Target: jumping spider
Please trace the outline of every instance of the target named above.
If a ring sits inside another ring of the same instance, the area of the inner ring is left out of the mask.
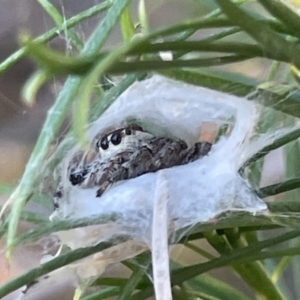
[[[185,142],[179,139],[174,139],[167,137],[158,137],[146,132],[139,126],[129,126],[124,128],[120,128],[98,138],[95,143],[95,149],[98,154],[93,161],[84,165],[79,168],[73,165],[69,166],[69,180],[72,185],[77,185],[83,188],[97,186],[99,188],[95,197],[100,197],[112,184],[122,180],[125,180],[137,177],[146,173],[154,172],[163,169],[186,164],[194,161],[208,154],[212,145],[208,142],[198,142],[189,149]],[[61,190],[59,195],[61,196]]]

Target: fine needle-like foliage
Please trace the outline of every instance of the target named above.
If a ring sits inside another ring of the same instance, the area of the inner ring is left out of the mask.
[[[40,134],[19,184],[13,189],[0,183],[0,193],[10,195],[2,209],[0,235],[6,241],[6,256],[9,261],[15,247],[21,247],[26,243],[58,231],[104,223],[119,219],[117,214],[52,222],[24,209],[26,203],[35,201],[49,206],[51,200],[35,188],[40,184],[39,170],[45,169],[45,161],[62,125],[71,117],[72,125],[47,166],[47,172],[51,173],[75,140],[85,148],[87,139],[86,130],[88,124],[100,117],[119,95],[135,82],[158,73],[170,78],[257,101],[271,111],[260,122],[258,132],[265,133],[275,123],[278,111],[295,119],[300,117],[300,95],[298,91],[300,62],[300,7],[297,1],[265,0],[219,0],[187,1],[196,17],[154,29],[150,25],[146,1],[134,2],[123,0],[104,1],[66,20],[56,7],[48,0],[38,0],[39,4],[53,20],[54,27],[38,37],[20,34],[20,48],[0,64],[0,76],[24,57],[29,57],[37,64],[37,71],[27,82],[23,90],[26,105],[32,105],[40,86],[54,76],[67,75],[67,79],[48,113]],[[170,263],[173,299],[299,299],[298,277],[300,265],[299,253],[300,229],[299,215],[300,211],[300,172],[299,127],[294,129],[277,136],[254,154],[244,167],[251,183],[261,199],[282,194],[279,200],[266,202],[271,213],[267,216],[255,216],[248,214],[233,214],[206,224],[199,224],[191,231],[178,232],[181,246],[192,251],[197,262],[187,267],[176,255]],[[85,294],[74,296],[85,300],[108,299],[114,295],[118,299],[146,299],[154,294],[153,286],[147,275],[152,273],[150,254],[146,251],[135,259],[122,262],[132,274],[128,278],[102,276],[89,283],[93,289],[86,288]],[[78,260],[128,240],[129,236],[118,236],[109,241],[100,243],[91,247],[68,251],[4,284],[0,288],[1,298],[42,276]],[[285,179],[278,183],[264,187],[260,185],[265,155],[281,147],[285,157]],[[237,286],[206,273],[225,266],[226,271],[248,285],[251,291],[247,294]],[[82,40],[76,26],[101,12],[103,16],[87,40]],[[59,34],[65,34],[73,47],[73,53],[68,55],[51,48],[47,43]],[[122,37],[115,46],[110,48],[106,44],[113,30],[120,26]],[[17,236],[18,225],[21,220],[31,221],[34,229]],[[259,67],[259,63],[264,65],[265,73],[254,78],[251,74],[251,64]],[[203,249],[200,242],[205,240],[213,250]],[[162,59],[164,53],[172,54],[172,60]],[[282,275],[286,272],[290,272],[289,283]],[[138,11],[138,18],[134,19],[134,11]]]

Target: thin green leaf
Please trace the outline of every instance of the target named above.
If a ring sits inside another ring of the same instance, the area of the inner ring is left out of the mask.
[[[36,43],[32,41],[23,39],[28,51],[28,54],[34,58],[40,66],[44,68],[51,74],[70,74],[83,75],[89,71],[93,66],[94,62],[94,58],[90,58],[80,57],[78,59],[70,57],[56,51],[54,51],[44,45],[40,43]],[[99,61],[101,58],[99,56]]]
[[[208,37],[201,39],[201,41],[207,43],[211,43],[217,41],[226,37],[231,36],[242,31],[241,30],[239,27],[231,27],[233,28],[225,29],[223,31],[213,34]]]
[[[105,299],[116,296],[120,293],[120,288],[116,287],[106,287],[108,288],[104,288],[97,292],[89,295],[82,298],[79,299],[81,300],[98,300]]]
[[[300,152],[299,143],[297,139],[284,147],[285,163],[285,173],[287,179],[298,177],[299,179],[300,174],[300,170],[298,164],[300,157]],[[299,202],[300,190],[293,190],[286,194],[286,200],[293,202]],[[297,278],[300,274],[299,268],[300,266],[300,260],[298,256],[293,259],[292,270],[292,274]],[[279,276],[280,272],[282,272],[285,266],[281,264],[276,270],[275,276]],[[299,246],[299,241],[292,241],[289,243],[289,247],[293,246],[293,244]],[[296,286],[295,288],[298,298],[300,297],[300,287]],[[291,126],[296,125],[291,121],[289,125]],[[283,259],[282,263],[285,261]]]
[[[60,25],[62,24],[64,20],[62,16],[59,11],[55,8],[53,4],[47,0],[37,0],[46,12],[49,14],[56,24],[56,25]]]
[[[298,14],[290,9],[285,5],[283,1],[265,0],[258,0],[272,15],[278,19],[287,27],[293,32],[293,34],[300,38],[299,28],[300,26],[300,18]]]
[[[64,17],[62,16],[58,10],[54,7],[52,3],[47,0],[37,0],[44,9],[52,18],[58,27],[64,25],[65,21]],[[83,46],[83,42],[82,41],[74,29],[70,28],[70,29],[65,31],[67,37],[71,39],[72,44],[79,50],[82,50]]]
[[[177,41],[154,43],[146,43],[139,45],[128,53],[131,54],[137,54],[156,53],[160,51],[184,51],[184,53],[203,51],[208,52],[231,53],[250,56],[253,57],[261,57],[280,60],[283,57],[279,56],[276,56],[276,53],[263,51],[259,46],[252,44],[248,43],[234,42],[216,42],[212,43],[208,42],[204,39],[205,40],[193,41]]]
[[[273,273],[271,278],[274,283],[277,283],[284,272],[289,265],[292,259],[292,257],[284,256],[276,266]]]
[[[267,80],[269,82],[274,81],[277,73],[278,73],[280,66],[281,65],[280,62],[274,61],[271,66],[271,67]]]
[[[49,219],[48,218],[36,213],[27,211],[23,211],[21,214],[20,219],[23,221],[30,222],[36,224],[43,224],[43,227],[45,223],[50,223]],[[0,239],[2,238],[7,231],[8,226],[8,222],[6,221],[5,221],[1,223],[0,228]],[[0,208],[1,210],[1,206]]]
[[[49,218],[45,216],[42,216],[38,213],[27,211],[23,211],[20,218],[21,218],[21,220],[38,224],[43,223],[43,224],[48,223],[50,223]]]
[[[114,64],[107,68],[108,71],[114,74],[126,73],[131,72],[137,72],[156,71],[164,69],[177,68],[183,68],[188,67],[192,68],[199,67],[207,67],[224,65],[244,61],[251,58],[250,56],[242,55],[225,55],[227,56],[222,56],[211,58],[196,59],[182,60],[164,61],[160,60],[149,60],[133,62],[119,62]]]
[[[129,42],[131,40],[135,33],[135,30],[132,18],[130,12],[130,8],[128,5],[123,12],[121,16],[121,29],[123,37],[123,39],[125,42]]]
[[[22,89],[21,93],[22,99],[25,104],[29,106],[32,106],[35,102],[37,93],[41,86],[46,82],[49,77],[49,73],[46,71],[43,71],[39,70],[33,74],[26,82]]]
[[[116,286],[120,288],[126,284],[127,280],[127,278],[113,277],[106,277],[100,276],[93,282],[92,286]]]
[[[81,93],[75,100],[73,106],[73,113],[72,126],[75,138],[79,143],[82,149],[88,149],[89,145],[89,142],[87,137],[86,134],[88,119],[89,114],[90,110],[90,99],[89,95],[83,95],[83,93]]]
[[[194,251],[204,257],[208,259],[214,259],[215,257],[215,256],[209,253],[205,250],[189,242],[188,242],[184,244],[186,245],[185,246],[190,249]]]
[[[143,0],[139,0],[138,12],[140,24],[141,24],[143,34],[144,33],[149,33],[149,23],[148,19],[147,12],[145,5],[145,1]]]
[[[177,286],[172,289],[172,293],[174,300],[182,300],[191,299],[212,300],[222,300],[222,298],[218,298],[206,293],[202,292],[203,291],[189,290],[183,289],[183,287],[182,286],[180,290],[175,289],[177,288]],[[242,297],[241,299],[243,299]]]
[[[284,148],[285,158],[285,168],[286,178],[291,178],[300,177],[300,170],[298,164],[300,160],[300,155],[299,142],[295,139],[294,141],[290,143]],[[295,193],[291,200],[294,200],[299,199],[299,193]]]
[[[258,193],[259,196],[263,198],[276,195],[285,192],[290,191],[295,189],[300,188],[300,178],[294,178],[286,181],[261,188],[260,189]]]
[[[286,132],[280,135],[280,134],[273,140],[269,142],[269,144],[264,145],[264,147],[257,152],[254,156],[250,158],[248,162],[245,163],[245,165],[249,165],[248,164],[257,160],[262,157],[263,157],[273,150],[277,149],[278,148],[291,142],[300,137],[300,128],[296,128]]]
[[[203,274],[201,275],[196,277],[188,281],[187,283],[189,287],[196,291],[200,291],[207,294],[223,300],[250,300],[250,298],[249,298],[235,288],[234,285],[230,285],[226,283],[222,280],[220,280],[208,274]]]
[[[241,276],[253,289],[258,297],[269,299],[275,299],[282,300],[284,299],[283,295],[278,286],[273,283],[271,279],[268,275],[263,265],[260,261],[252,261],[250,262],[240,263],[236,264],[232,264],[232,266]],[[235,228],[231,229],[225,230],[225,234],[227,239],[229,243],[233,249],[243,249],[249,245],[243,235],[241,235],[239,230]],[[255,244],[255,240],[252,244]],[[252,275],[255,274],[255,276]]]
[[[136,288],[138,284],[143,277],[143,276],[146,272],[146,269],[145,269],[141,267],[134,271],[130,277],[127,281],[125,285],[123,286],[117,299],[120,300],[127,300],[134,291]]]
[[[277,115],[273,109],[271,109],[260,115],[260,118],[258,123],[256,127],[256,133],[258,134],[262,134],[266,132],[274,125],[276,118]],[[264,159],[260,159],[250,164],[248,174],[248,178],[254,188],[257,189],[260,187],[260,184],[263,167],[264,161]]]

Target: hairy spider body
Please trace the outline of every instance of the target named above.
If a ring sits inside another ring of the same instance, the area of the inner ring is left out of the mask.
[[[77,154],[77,159],[72,159],[68,169],[69,171],[69,179],[72,185],[77,185],[83,188],[99,186],[96,196],[99,197],[114,183],[123,180],[131,179],[142,175],[146,173],[155,172],[161,169],[182,165],[192,162],[206,155],[210,150],[212,145],[207,142],[199,142],[193,145],[190,149],[185,142],[179,139],[174,139],[167,137],[157,137],[144,131],[139,126],[133,126],[122,128],[100,137],[96,142],[96,150],[99,154],[89,163],[82,164],[83,153]],[[74,162],[79,159],[81,162],[80,166]]]

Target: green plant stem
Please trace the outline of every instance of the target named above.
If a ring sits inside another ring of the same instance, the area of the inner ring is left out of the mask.
[[[300,188],[300,178],[293,178],[277,184],[275,184],[261,188],[260,189],[258,192],[258,195],[262,198],[263,198],[279,194],[285,192],[290,191],[295,189]]]
[[[145,274],[146,270],[145,269],[141,267],[134,271],[132,275],[130,277],[126,282],[126,283],[122,288],[117,299],[120,300],[127,300],[134,291],[141,280]]]
[[[223,65],[240,62],[240,61],[244,61],[251,58],[250,56],[242,55],[226,55],[228,56],[223,56],[211,58],[201,59],[179,60],[171,61],[151,60],[135,62],[120,62],[114,63],[111,67],[106,70],[114,74],[120,74],[132,72],[142,72],[159,70],[163,70],[172,68],[199,67],[218,66]]]
[[[81,300],[100,300],[105,299],[116,296],[120,293],[120,288],[116,287],[109,287],[102,289],[95,293],[89,295],[82,298],[79,299]]]
[[[284,300],[283,296],[276,286],[269,277],[261,262],[259,261],[255,261],[253,262],[248,262],[240,264],[236,263],[232,264],[233,268],[237,271],[248,284],[254,289],[261,299],[273,299]],[[239,232],[238,229],[230,229],[226,231],[226,237],[233,249],[240,249],[244,248],[248,246],[247,242]]]
[[[106,277],[100,276],[102,277],[98,277],[93,283],[92,286],[116,286],[120,288],[126,284],[127,280],[127,278],[122,278],[110,277]]]
[[[184,244],[186,247],[194,251],[204,257],[208,259],[213,259],[216,257],[212,255],[203,249],[199,247],[198,247],[190,242],[188,242]]]
[[[129,42],[133,37],[135,33],[134,23],[133,22],[130,11],[130,7],[128,5],[124,11],[121,16],[120,22],[121,24],[121,28],[123,39],[125,42]]]
[[[254,57],[261,57],[268,58],[276,60],[281,60],[282,57],[273,52],[269,52],[264,51],[257,45],[248,43],[232,42],[209,42],[205,40],[193,41],[178,41],[155,43],[147,43],[139,45],[131,50],[128,54],[139,55],[150,53],[155,53],[161,51],[184,51],[185,53],[198,51],[228,53],[232,53]]]
[[[280,62],[276,61],[274,61],[271,66],[267,80],[268,81],[274,81],[277,73],[278,73],[279,68],[280,66]]]
[[[65,19],[53,5],[52,3],[47,0],[37,0],[44,9],[52,18],[58,27],[59,26],[63,26],[65,22]],[[81,50],[83,47],[83,43],[80,38],[77,34],[76,31],[72,28],[68,29],[70,30],[66,30],[66,33],[68,37],[70,37],[72,44],[79,50]]]
[[[188,30],[181,32],[177,34],[175,40],[179,41],[180,40],[184,40],[193,35],[197,30],[198,29],[188,29]],[[213,19],[219,17],[222,13],[222,11],[218,8],[217,8],[203,17],[204,21],[206,19]],[[206,39],[210,42],[216,39],[222,38],[222,37],[226,36],[226,33],[224,33],[233,29],[229,29],[222,32],[215,34],[210,37],[209,37]],[[249,0],[243,0],[239,1],[239,0],[234,2],[238,5],[240,5],[248,1]]]
[[[284,257],[300,255],[300,251],[299,247],[291,247],[291,248],[279,250],[269,251],[262,251],[261,253],[257,253],[252,255],[249,255],[246,259],[245,257],[245,262],[249,262],[257,260],[262,260],[272,258],[280,258]]]
[[[299,28],[300,26],[300,19],[298,14],[287,7],[282,1],[266,0],[258,0],[270,13],[278,19],[287,27],[292,31],[294,35],[300,38]]]
[[[278,297],[278,293],[271,288],[269,282],[268,283],[267,289],[265,285],[261,285],[261,280],[263,280],[262,282],[266,283],[265,276],[258,264],[261,264],[258,262],[253,262],[244,264],[234,263],[232,264],[232,268],[255,290],[258,295],[263,296],[267,299],[273,299],[273,298],[267,298],[271,296],[276,298],[275,299],[282,299]],[[225,255],[229,254],[237,248],[243,248],[241,244],[241,238],[235,228],[225,230],[227,240],[225,240],[223,236],[219,236],[217,233],[212,234],[211,232],[204,234],[207,240],[220,254]],[[244,247],[247,245],[243,245]],[[271,285],[273,285],[271,281]],[[255,276],[252,275],[255,274]]]
[[[279,280],[280,278],[283,274],[286,269],[290,264],[292,259],[292,256],[288,256],[285,254],[283,254],[281,260],[276,265],[272,274],[272,282],[274,282],[276,284]],[[295,250],[296,248],[296,247],[292,249]],[[291,248],[288,249],[291,250]],[[278,253],[277,254],[278,256]]]
[[[273,150],[274,150],[295,140],[300,137],[300,128],[297,128],[297,127],[288,133],[283,135],[276,138],[276,140],[270,141],[270,144],[266,145],[261,149],[247,162],[244,164],[246,165],[257,160],[262,157],[263,157]]]
[[[62,16],[52,3],[47,0],[37,0],[43,8],[51,17],[58,26],[62,25],[63,21],[64,21]]]

